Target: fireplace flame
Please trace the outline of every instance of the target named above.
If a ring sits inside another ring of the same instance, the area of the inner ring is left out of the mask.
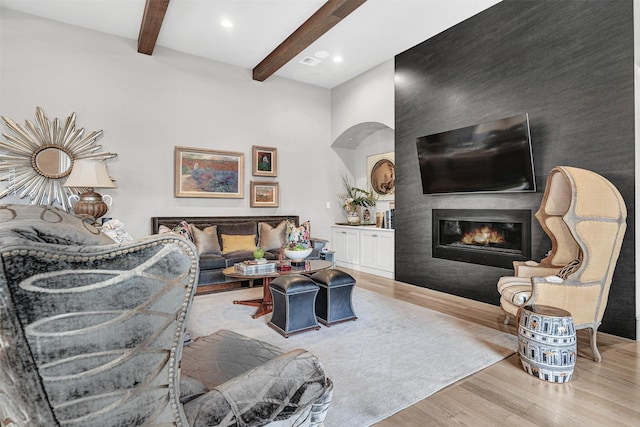
[[[487,226],[486,226],[464,234],[460,241],[465,244],[485,245],[492,244],[500,244],[505,242],[504,238],[498,231],[494,230]]]

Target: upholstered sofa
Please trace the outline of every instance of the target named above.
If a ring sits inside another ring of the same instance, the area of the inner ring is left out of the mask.
[[[171,231],[181,234],[195,243],[198,253],[200,267],[198,293],[219,290],[234,286],[240,286],[235,279],[228,279],[223,275],[222,270],[237,263],[253,259],[253,252],[256,246],[260,246],[265,252],[264,257],[270,260],[278,259],[281,245],[293,240],[313,248],[312,254],[306,259],[318,259],[324,240],[310,237],[310,223],[306,221],[300,225],[298,216],[290,215],[286,216],[239,216],[217,217],[151,217],[152,234]]]
[[[228,331],[221,331],[184,345],[185,328],[198,278],[198,258],[195,245],[182,237],[171,234],[150,236],[130,242],[116,243],[91,225],[59,209],[44,206],[1,205],[0,212],[0,418],[3,426],[102,426],[166,425],[187,426],[321,425],[331,399],[332,387],[316,357],[303,349],[284,353],[274,346]]]

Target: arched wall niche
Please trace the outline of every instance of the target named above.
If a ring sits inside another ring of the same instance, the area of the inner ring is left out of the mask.
[[[367,188],[368,184],[367,175],[367,157],[371,156],[395,151],[395,130],[385,124],[378,122],[362,122],[351,127],[344,131],[331,145],[334,150],[343,162],[354,184],[361,188]],[[386,202],[384,208],[387,209]]]

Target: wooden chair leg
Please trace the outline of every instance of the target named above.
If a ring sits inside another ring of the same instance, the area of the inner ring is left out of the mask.
[[[593,355],[594,360],[597,362],[601,362],[601,355],[597,347],[597,328],[589,328],[591,332],[590,337],[590,343]]]

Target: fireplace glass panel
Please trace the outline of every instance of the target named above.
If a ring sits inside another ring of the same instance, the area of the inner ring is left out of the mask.
[[[530,259],[531,250],[530,246],[531,234],[531,210],[491,209],[484,210],[464,209],[434,209],[432,228],[432,257],[504,268],[512,268],[513,261],[524,261]]]
[[[522,255],[522,224],[518,223],[486,222],[455,220],[440,220],[439,244],[452,246],[464,249],[480,249]]]

